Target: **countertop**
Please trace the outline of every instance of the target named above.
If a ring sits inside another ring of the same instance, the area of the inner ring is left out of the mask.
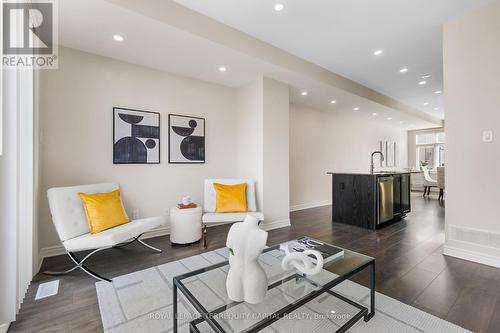
[[[385,171],[381,172],[375,172],[372,174],[368,172],[364,173],[365,172],[355,172],[351,173],[347,172],[327,172],[327,174],[335,175],[333,174],[342,175],[354,175],[375,176],[388,176],[393,175],[404,174],[421,173],[421,171]]]

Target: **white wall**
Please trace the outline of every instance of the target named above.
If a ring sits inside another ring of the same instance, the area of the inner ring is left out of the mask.
[[[56,186],[64,186],[102,182],[116,182],[121,185],[127,210],[130,214],[137,208],[141,217],[164,215],[167,209],[177,203],[183,195],[190,194],[196,202],[202,203],[203,179],[208,178],[236,177],[236,93],[234,89],[173,75],[118,61],[61,47],[59,57],[59,70],[42,71],[40,77],[40,99],[39,103],[41,128],[40,173],[42,196],[40,200],[39,217],[39,247],[44,248],[60,244],[52,224],[45,195],[47,189]],[[112,106],[119,106],[161,112],[161,165],[113,165],[112,160]],[[167,148],[168,136],[168,113],[192,115],[206,118],[206,165],[180,165],[168,164]]]
[[[447,23],[444,28],[444,69],[447,148],[446,155],[446,237],[445,254],[451,255],[500,267],[500,220],[497,208],[500,201],[500,178],[499,174],[500,154],[500,1],[483,8],[462,18]],[[495,134],[495,141],[491,143],[482,143],[482,130],[493,130]]]
[[[263,141],[263,162],[264,210],[266,223],[274,223],[285,225],[290,224],[289,215],[290,210],[289,191],[289,94],[289,87],[285,84],[268,78],[264,78],[263,83],[263,108],[264,112]]]
[[[259,76],[252,83],[238,89],[237,107],[238,121],[238,157],[237,170],[239,177],[254,179],[257,183],[257,195],[258,207],[265,215],[265,228],[275,228],[289,225],[289,121],[289,87],[285,84],[265,77]]]
[[[263,81],[260,77],[246,86],[239,88],[237,94],[237,174],[239,178],[255,180],[256,186],[257,207],[261,210],[264,203],[263,194],[263,117],[262,107],[263,93]]]
[[[379,141],[384,140],[397,142],[397,169],[406,168],[408,159],[407,154],[407,131],[397,126],[384,125],[367,118],[356,115],[330,113],[292,104],[290,108],[290,200],[292,210],[331,203],[331,176],[326,172],[370,172],[370,156],[372,152],[380,148]],[[377,167],[379,163],[378,155],[375,159]]]

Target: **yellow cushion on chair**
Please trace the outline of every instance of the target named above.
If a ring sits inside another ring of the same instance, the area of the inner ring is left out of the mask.
[[[247,184],[245,183],[233,185],[227,185],[215,183],[213,185],[216,192],[216,213],[225,213],[246,212],[248,211],[246,197],[246,190]]]
[[[100,193],[92,194],[78,193],[83,203],[91,235],[99,232],[130,222],[123,207],[120,195],[120,190],[116,190],[108,193]]]

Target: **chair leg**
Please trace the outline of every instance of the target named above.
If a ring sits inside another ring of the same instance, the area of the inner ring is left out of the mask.
[[[141,240],[137,237],[136,239],[135,237],[135,240],[144,246],[156,252],[161,253],[162,253],[162,250],[154,247],[148,244]]]
[[[203,246],[205,250],[207,247],[207,225],[205,224],[203,224],[202,234],[203,240]]]
[[[87,267],[83,263],[94,254],[102,250],[110,248],[106,247],[104,248],[100,248],[93,251],[86,256],[81,260],[76,257],[74,253],[70,252],[67,252],[68,255],[75,264],[75,266],[65,271],[53,272],[55,271],[44,271],[43,273],[47,275],[56,276],[63,275],[71,272],[79,268],[87,274],[99,280],[104,281],[111,282],[112,280],[104,277],[94,272]],[[112,247],[115,248],[120,248],[128,245],[136,241],[142,245],[154,251],[161,253],[163,251],[150,245],[139,239],[142,235],[135,237],[130,241]]]
[[[426,186],[424,186],[423,198],[424,197],[426,196],[426,192],[428,187]]]
[[[112,280],[104,277],[94,272],[84,265],[83,264],[89,257],[98,252],[108,248],[101,248],[93,251],[86,256],[85,255],[84,259],[80,260],[76,257],[74,253],[70,252],[67,252],[68,255],[75,264],[76,265],[72,268],[68,270],[59,272],[49,271],[44,271],[43,273],[47,275],[56,276],[63,275],[68,273],[78,268],[85,272],[87,274],[99,280],[103,281],[112,282]]]
[[[144,234],[140,234],[139,236],[135,237],[133,237],[133,239],[127,242],[123,243],[113,246],[113,248],[119,248],[127,246],[136,241],[142,245],[150,249],[159,253],[162,253],[162,250],[154,247],[148,244],[141,240],[140,241],[140,237]]]

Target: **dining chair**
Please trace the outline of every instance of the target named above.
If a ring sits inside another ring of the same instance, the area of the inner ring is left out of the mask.
[[[428,168],[424,166],[422,166],[422,170],[424,174],[424,191],[423,195],[425,198],[425,196],[430,194],[430,189],[433,187],[438,187],[438,182],[431,177]]]
[[[439,195],[438,199],[441,203],[444,199],[445,179],[445,168],[443,167],[437,167],[437,182],[439,190]]]

